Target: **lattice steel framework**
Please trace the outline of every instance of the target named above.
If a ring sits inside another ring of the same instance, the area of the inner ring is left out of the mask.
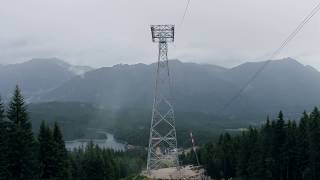
[[[173,107],[171,103],[172,98],[170,90],[171,90],[170,74],[169,69],[167,53],[168,49],[168,42],[174,42],[174,25],[151,25],[152,41],[157,42],[159,46],[159,51],[156,76],[155,94],[152,113],[152,118],[151,123],[149,144],[147,166],[147,170],[149,174],[152,171],[160,168],[171,167],[175,167],[179,168],[178,154],[176,134],[174,112]]]

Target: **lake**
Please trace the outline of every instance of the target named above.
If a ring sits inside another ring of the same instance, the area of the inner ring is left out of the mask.
[[[128,144],[117,141],[114,137],[114,135],[104,131],[100,131],[96,133],[100,133],[105,134],[106,138],[107,139],[77,139],[69,141],[65,141],[66,146],[67,150],[71,151],[77,148],[85,148],[90,141],[91,141],[96,145],[97,145],[101,148],[105,148],[112,149],[116,151],[126,151],[127,147],[127,145]]]

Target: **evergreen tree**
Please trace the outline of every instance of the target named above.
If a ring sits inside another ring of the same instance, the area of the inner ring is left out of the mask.
[[[3,122],[5,117],[5,113],[4,104],[3,106],[1,95],[0,98],[0,118],[1,122]]]
[[[203,151],[201,154],[200,159],[200,163],[204,165],[207,171],[207,174],[212,177],[218,179],[219,179],[222,177],[220,176],[221,172],[221,161],[218,156],[219,152],[217,152],[218,150],[214,144],[212,143],[208,143],[210,144],[206,144],[202,150]]]
[[[10,174],[10,179],[17,180],[26,180],[35,178],[36,169],[37,165],[35,153],[36,142],[33,135],[31,124],[29,120],[24,99],[22,95],[18,86],[16,86],[13,96],[9,104],[9,108],[7,112],[7,117],[9,121],[10,125],[9,130],[9,140],[10,142],[8,148],[8,171]]]
[[[249,146],[245,147],[248,148],[249,148],[250,154],[249,153],[248,165],[247,169],[249,176],[251,179],[255,179],[259,178],[261,171],[261,161],[260,157],[261,153],[259,147],[259,138],[258,131],[255,129],[251,128],[250,127],[248,137],[249,135]]]
[[[273,170],[273,177],[276,179],[284,179],[285,172],[284,155],[284,145],[286,137],[285,123],[282,111],[280,111],[278,115],[278,118],[276,122],[274,123],[273,124],[274,131],[273,142],[273,150],[272,155],[274,158],[275,162]]]
[[[221,153],[220,155],[222,163],[222,170],[221,168],[222,176],[223,178],[227,179],[235,176],[235,170],[236,166],[235,159],[235,151],[233,146],[232,137],[227,133],[223,134],[220,139],[218,144],[220,147],[221,148],[220,153]]]
[[[75,179],[80,180],[85,178],[85,175],[82,169],[83,169],[83,159],[84,153],[83,149],[77,149],[70,153],[70,161],[71,169],[70,167],[71,175],[72,179]]]
[[[40,178],[43,179],[51,179],[55,177],[55,169],[56,167],[55,162],[54,143],[53,135],[51,129],[43,122],[42,122],[40,127],[40,131],[38,136],[39,146],[39,154],[38,159],[39,157],[40,174]]]
[[[107,179],[111,180],[115,180],[119,178],[118,175],[118,171],[117,166],[114,160],[110,151],[111,150],[107,150],[105,149],[103,150],[102,151],[102,157],[105,164],[105,177],[107,177]]]
[[[70,163],[69,161],[67,152],[61,131],[57,123],[58,122],[55,122],[53,132],[54,148],[55,166],[54,171],[55,177],[62,180],[63,179],[68,179],[70,175],[69,167]]]
[[[320,134],[320,113],[318,109],[319,108],[314,108],[314,109],[310,116],[311,122],[310,120],[309,131],[309,148],[310,146],[309,153],[309,164],[312,175],[312,179],[320,179]]]
[[[262,126],[259,130],[252,128],[238,136],[232,137],[227,134],[221,135],[217,143],[209,143],[200,149],[201,154],[200,157],[201,162],[207,170],[207,174],[216,179],[225,179],[232,178],[244,180],[244,179],[283,180],[293,180],[308,179],[313,180],[320,179],[320,112],[316,107],[312,112],[310,116],[304,111],[298,127],[295,121],[290,121],[285,122],[281,110],[278,116],[277,120],[270,121],[268,117],[266,124]],[[232,170],[236,166],[237,174],[233,175]],[[237,159],[234,162],[233,158]]]
[[[101,150],[96,146],[94,145],[92,141],[88,144],[84,154],[83,165],[83,170],[85,174],[85,179],[92,179],[99,180],[103,180],[105,176],[105,165],[101,154]]]
[[[298,172],[297,157],[298,152],[297,143],[297,127],[295,122],[288,121],[287,125],[286,134],[286,138],[283,150],[284,161],[285,167],[285,171],[286,173],[284,175],[285,179],[293,179],[297,177],[298,177],[298,175],[297,170]]]
[[[308,128],[310,121],[310,119],[307,113],[304,110],[303,116],[300,120],[297,135],[297,162],[298,170],[297,172],[299,173],[298,176],[300,179],[304,179],[306,173],[310,170],[308,166],[309,158],[309,151],[308,132]]]
[[[8,179],[8,170],[7,172],[8,164],[7,160],[8,150],[8,122],[6,122],[5,117],[5,113],[4,106],[1,99],[1,95],[0,97],[0,180],[3,180]]]
[[[268,116],[266,124],[262,127],[260,134],[260,151],[261,153],[259,157],[260,161],[260,168],[261,172],[260,173],[260,177],[264,177],[264,179],[272,179],[272,173],[274,165],[274,158],[272,155],[273,145],[272,147],[273,141],[273,135],[272,126]]]
[[[240,135],[239,145],[239,149],[237,159],[237,168],[236,166],[237,173],[237,177],[238,175],[241,179],[245,179],[248,178],[249,172],[248,174],[248,169],[250,154],[250,144],[249,137],[247,132],[243,132],[241,136]]]

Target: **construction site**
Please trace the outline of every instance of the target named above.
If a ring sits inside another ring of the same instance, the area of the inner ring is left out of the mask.
[[[151,171],[150,174],[146,171],[142,172],[142,175],[147,177],[151,179],[172,180],[186,180],[184,179],[193,180],[208,180],[212,179],[204,174],[205,173],[203,168],[199,166],[195,166],[189,165],[188,166],[184,166],[178,167],[181,169],[177,169],[176,167],[167,168],[163,168]]]

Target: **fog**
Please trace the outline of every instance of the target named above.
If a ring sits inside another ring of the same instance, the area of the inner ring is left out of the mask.
[[[95,67],[108,66],[120,63],[150,63],[156,61],[157,46],[151,42],[149,24],[176,24],[176,34],[175,45],[170,47],[169,52],[170,58],[201,63],[210,63],[229,67],[248,61],[258,61],[267,59],[270,55],[313,8],[318,1],[314,0],[266,0],[262,1],[250,0],[204,0],[198,1],[192,0],[183,24],[181,20],[187,0],[164,0],[160,1],[150,0],[53,0],[32,0],[24,1],[14,0],[6,1],[2,0],[0,8],[0,20],[1,24],[0,33],[0,64],[23,62],[32,58],[42,58],[55,57],[63,59],[73,64],[82,65],[89,65]],[[320,37],[319,32],[319,15],[316,15],[304,28],[292,42],[275,58],[280,58],[290,56],[305,64],[320,68],[319,57],[320,53],[318,49]]]

